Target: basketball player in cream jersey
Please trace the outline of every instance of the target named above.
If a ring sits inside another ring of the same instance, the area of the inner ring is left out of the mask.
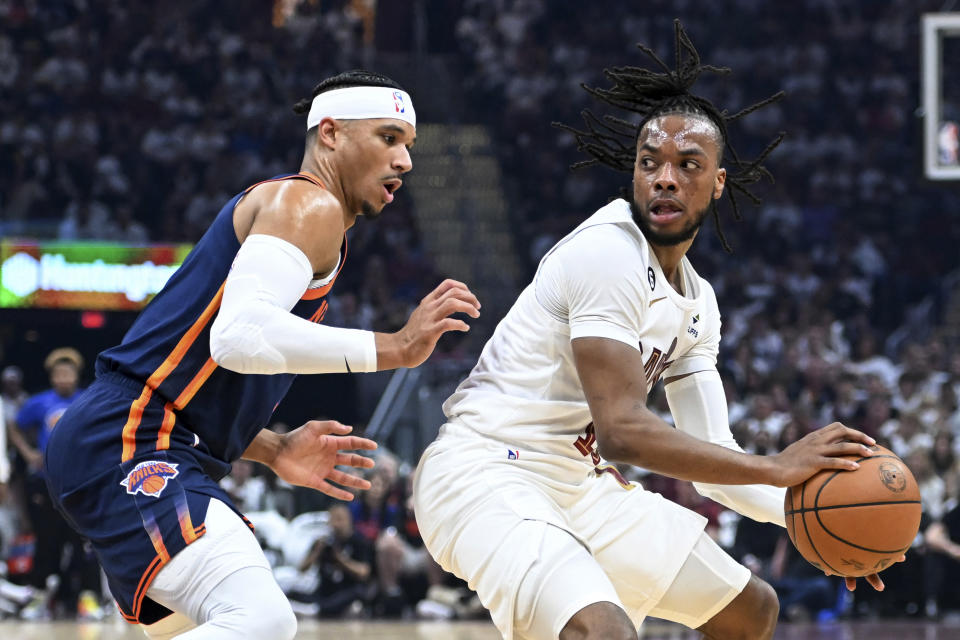
[[[760,164],[773,145],[755,162],[729,172],[719,165],[726,145],[726,113],[688,91],[701,69],[696,51],[678,24],[677,39],[685,54],[678,71],[667,75],[631,67],[606,71],[615,86],[590,92],[617,106],[635,108],[641,119],[636,128],[585,114],[589,131],[574,131],[580,147],[601,163],[633,173],[632,193],[598,210],[548,252],[536,273],[486,345],[474,370],[443,406],[448,422],[420,460],[413,491],[417,518],[427,548],[443,567],[469,581],[505,638],[634,640],[646,615],[675,620],[716,640],[772,638],[779,609],[773,589],[733,560],[704,533],[705,518],[625,480],[608,461],[633,464],[693,483],[704,494],[755,520],[783,524],[783,488],[803,481],[821,469],[854,469],[857,463],[835,457],[854,453],[869,456],[870,437],[837,423],[814,432],[773,457],[743,454],[730,434],[724,393],[716,365],[722,323],[715,294],[685,256],[707,213],[731,182],[740,190],[766,173]],[[676,430],[645,407],[648,392],[662,377]],[[876,574],[868,579],[877,588],[883,587]]]

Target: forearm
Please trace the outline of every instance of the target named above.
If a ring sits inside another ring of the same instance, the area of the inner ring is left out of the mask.
[[[932,549],[956,558],[960,557],[960,545],[952,541],[947,534],[946,528],[939,522],[931,525],[927,530],[925,536],[928,546]]]
[[[273,468],[273,464],[283,447],[283,436],[267,429],[262,429],[243,453],[240,458],[262,463],[268,467]]]
[[[28,457],[37,452],[27,441],[23,434],[17,426],[9,426],[7,429],[7,433],[10,442],[19,453],[24,457]]]
[[[339,561],[344,570],[353,575],[357,580],[364,581],[370,576],[371,570],[370,565],[367,563],[352,559],[348,557],[341,557]]]
[[[695,482],[738,485],[757,484],[776,484],[775,467],[767,458],[734,451],[699,439],[675,429],[641,405],[634,408],[633,414],[605,425],[598,423],[596,427],[599,452],[605,459],[635,465],[673,478]]]

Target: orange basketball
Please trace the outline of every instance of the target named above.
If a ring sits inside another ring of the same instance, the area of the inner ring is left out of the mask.
[[[143,491],[149,494],[154,494],[159,491],[162,490],[165,485],[165,480],[162,476],[153,475],[147,477],[142,484]]]
[[[880,446],[872,446],[874,453],[871,457],[848,456],[861,464],[856,471],[825,470],[815,474],[804,483],[787,489],[784,509],[789,537],[802,556],[817,568],[840,576],[859,577],[878,572],[891,565],[910,547],[919,529],[921,514],[921,501],[917,482],[902,460],[890,451]]]

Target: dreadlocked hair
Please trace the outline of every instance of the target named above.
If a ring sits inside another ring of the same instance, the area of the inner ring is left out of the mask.
[[[765,178],[773,182],[773,176],[762,164],[786,134],[781,131],[754,160],[742,160],[728,141],[727,124],[763,107],[780,100],[785,94],[781,91],[732,115],[718,108],[706,98],[692,94],[691,89],[703,71],[725,76],[731,72],[729,68],[702,64],[699,54],[679,21],[675,19],[675,68],[671,69],[651,48],[639,43],[637,47],[655,63],[659,70],[628,66],[604,69],[603,74],[614,85],[609,88],[582,86],[588,93],[606,103],[642,116],[638,124],[609,115],[599,117],[588,109],[581,112],[587,130],[581,130],[562,123],[552,124],[575,135],[578,150],[587,153],[591,158],[571,165],[571,170],[601,164],[619,171],[632,173],[636,159],[636,144],[643,127],[651,120],[659,116],[677,114],[706,118],[714,124],[719,131],[721,156],[737,167],[726,175],[727,192],[735,220],[742,220],[736,193],[742,194],[757,205],[762,201],[747,187]],[[721,229],[717,200],[712,200],[711,207],[718,237],[727,253],[733,252]]]
[[[310,98],[305,98],[296,103],[293,108],[294,113],[300,115],[308,113],[311,107],[313,98],[322,93],[336,89],[360,86],[386,87],[401,90],[403,89],[398,83],[386,76],[377,73],[364,70],[350,70],[324,80],[317,85],[313,90]]]

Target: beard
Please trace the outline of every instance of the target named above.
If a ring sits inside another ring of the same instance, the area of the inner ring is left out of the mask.
[[[701,210],[687,226],[679,231],[671,233],[654,231],[631,196],[628,200],[634,220],[643,234],[651,244],[659,246],[675,246],[687,241],[694,237],[702,225],[710,209],[710,205]]]
[[[367,201],[363,200],[361,204],[361,214],[366,218],[371,220],[375,219],[381,215],[382,209],[380,210],[375,209],[374,206]]]

